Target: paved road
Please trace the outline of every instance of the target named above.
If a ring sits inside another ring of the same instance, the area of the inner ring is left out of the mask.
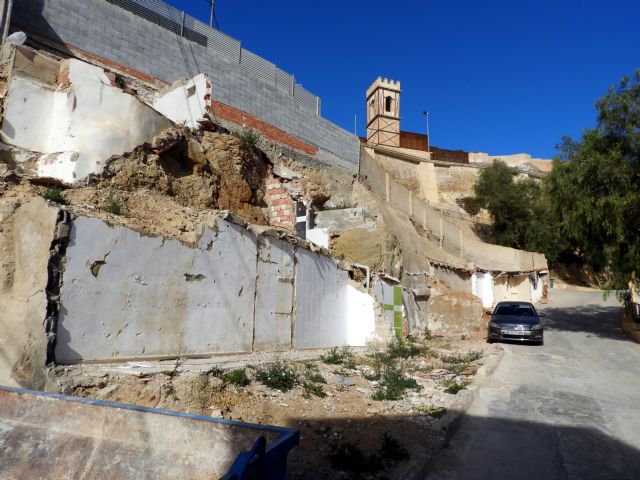
[[[601,292],[555,291],[551,301],[540,309],[545,312],[545,346],[505,345],[504,356],[494,374],[481,382],[478,394],[453,437],[450,446],[432,465],[427,478],[443,480],[558,479],[640,479],[640,344],[631,342],[618,327],[622,310],[615,298],[604,299]]]

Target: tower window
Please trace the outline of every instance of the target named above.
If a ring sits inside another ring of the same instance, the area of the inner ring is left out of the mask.
[[[393,99],[392,98],[391,96],[387,96],[386,98],[385,96],[385,111],[387,112],[391,112],[391,108]]]

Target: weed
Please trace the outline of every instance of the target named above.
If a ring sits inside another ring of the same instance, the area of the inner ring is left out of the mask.
[[[205,375],[210,375],[216,377],[222,377],[224,371],[220,368],[216,366],[213,366],[206,371],[205,370]]]
[[[392,437],[385,432],[382,437],[382,444],[378,452],[378,454],[386,465],[393,465],[401,461],[407,460],[410,458],[410,454],[407,448],[396,439]]]
[[[240,130],[234,130],[230,133],[238,139],[245,150],[250,151],[255,151],[257,148],[260,141],[261,137],[260,133],[256,130],[249,128],[244,128]]]
[[[319,371],[317,366],[311,363],[306,363],[305,365],[306,371],[305,369],[304,375],[305,379],[309,382],[314,383],[326,384],[327,382],[326,380]]]
[[[400,340],[401,341],[393,342],[389,343],[387,350],[387,355],[393,358],[408,358],[416,356],[422,354],[425,348],[413,342],[407,342]]]
[[[181,359],[177,359],[176,361],[173,369],[164,371],[162,373],[167,376],[172,380],[176,377],[177,377],[180,372],[179,371],[179,367],[184,363]]]
[[[357,208],[358,204],[354,202],[350,202],[346,200],[344,200],[339,203],[338,203],[334,206],[326,209],[329,210],[339,210],[353,208]]]
[[[386,367],[383,372],[382,377],[384,380],[384,384],[377,388],[371,398],[378,401],[385,400],[397,400],[403,397],[407,389],[411,389],[419,391],[421,388],[415,379],[407,377],[401,367],[397,366]]]
[[[384,469],[388,469],[394,466],[398,463],[410,459],[410,454],[408,449],[397,440],[386,433],[382,436],[381,446],[376,453],[367,456],[356,443],[335,440],[329,444],[330,452],[328,456],[333,469],[352,472],[356,474],[355,478],[362,478],[357,474],[378,472]]]
[[[243,387],[248,386],[251,382],[246,373],[246,370],[243,368],[228,371],[222,374],[222,378],[225,382],[233,384],[237,386]]]
[[[265,369],[257,369],[255,377],[258,381],[269,388],[279,390],[285,392],[290,390],[300,383],[300,378],[298,373],[295,368],[280,360],[270,365]]]
[[[177,401],[179,400],[175,387],[172,381],[167,382],[169,383],[163,385],[163,388],[167,397],[170,397]]]
[[[341,365],[345,368],[350,369],[355,369],[356,367],[355,356],[348,346],[343,347],[335,347],[330,349],[325,355],[321,355],[320,359],[325,363],[335,365]]]
[[[447,412],[447,408],[443,407],[438,407],[431,406],[427,407],[423,407],[417,410],[421,413],[423,413],[432,417],[436,419],[438,419],[445,415]]]
[[[458,364],[462,363],[467,364],[479,359],[482,357],[482,351],[471,351],[464,355],[441,355],[441,361],[446,364]]]
[[[343,442],[335,441],[329,444],[330,453],[328,455],[332,468],[340,470],[357,471],[365,467],[365,455],[357,444],[349,442]]]
[[[58,187],[52,187],[43,193],[42,196],[45,199],[59,204],[66,205],[69,203],[62,194],[62,190]]]
[[[423,331],[423,339],[429,341],[433,339],[433,336],[431,331],[428,326],[426,326]]]
[[[456,379],[450,379],[442,381],[442,387],[444,388],[444,392],[451,394],[456,394],[460,391],[466,388],[466,386],[470,384],[470,381],[464,380],[457,382]]]
[[[303,381],[303,388],[304,392],[303,394],[304,398],[310,398],[312,394],[318,397],[321,398],[327,397],[323,387],[319,384],[307,381]]]
[[[116,199],[113,197],[109,197],[107,203],[103,206],[103,210],[109,213],[120,216],[123,212],[123,207],[121,203]]]

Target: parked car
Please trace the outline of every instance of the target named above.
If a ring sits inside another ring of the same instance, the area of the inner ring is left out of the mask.
[[[544,341],[543,332],[543,326],[540,319],[544,315],[538,313],[533,305],[527,302],[507,301],[497,304],[492,314],[489,326],[488,338],[489,342],[504,340],[526,342],[534,342],[542,345]]]

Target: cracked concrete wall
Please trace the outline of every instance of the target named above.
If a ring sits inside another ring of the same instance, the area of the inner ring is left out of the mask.
[[[346,271],[340,270],[334,260],[276,238],[256,235],[245,227],[222,220],[217,220],[217,230],[206,228],[195,247],[159,237],[148,237],[123,227],[111,227],[97,219],[81,217],[73,221],[66,253],[66,261],[57,328],[55,360],[60,363],[124,359],[205,355],[259,351],[285,351],[294,348],[319,348],[343,345],[363,346],[374,334],[376,317],[372,297],[354,286]]]
[[[218,232],[207,228],[194,249],[175,240],[166,240],[160,237],[147,237],[123,227],[110,227],[100,220],[80,217],[73,222],[68,250],[57,333],[56,360],[63,363],[93,360],[154,356],[172,356],[194,354],[250,352],[252,347],[257,248],[255,235],[239,226],[223,221],[218,221]]]
[[[19,386],[36,389],[44,388],[45,378],[46,348],[47,342],[44,323],[47,310],[47,301],[48,267],[50,260],[50,249],[56,229],[58,209],[51,207],[41,198],[37,197],[21,205],[13,200],[0,200],[0,333],[0,384],[8,386]]]
[[[292,340],[292,323],[294,319],[294,284],[295,280],[294,261],[294,246],[281,240],[269,238],[261,238],[258,254],[257,281],[255,307],[255,319],[254,350],[259,351],[279,351],[291,349]]]

